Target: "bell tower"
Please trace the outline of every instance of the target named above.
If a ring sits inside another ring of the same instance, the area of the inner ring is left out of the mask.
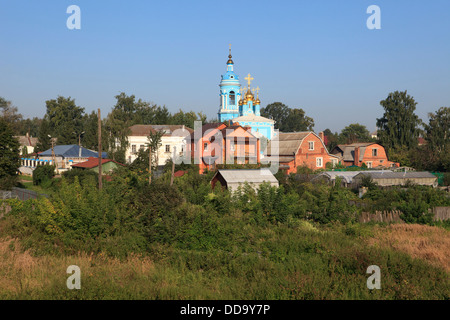
[[[227,72],[221,76],[221,81],[219,85],[220,89],[220,106],[218,114],[218,118],[219,122],[230,120],[234,118],[239,117],[239,107],[238,103],[241,99],[240,84],[238,75],[234,73],[234,63],[232,59],[231,50],[231,45],[230,45],[228,58],[227,65]]]

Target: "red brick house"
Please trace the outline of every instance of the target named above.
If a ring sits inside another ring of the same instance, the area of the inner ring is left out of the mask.
[[[220,123],[212,123],[206,124],[199,130],[194,131],[191,135],[186,138],[187,151],[187,155],[193,162],[199,166],[199,172],[202,173],[206,170],[213,170],[217,164],[256,164],[260,163],[260,140],[251,133],[251,127],[243,127],[236,123],[232,124]]]
[[[399,164],[388,160],[384,147],[379,144],[375,143],[367,142],[369,143],[356,143],[344,145],[338,145],[330,152],[334,155],[338,156],[342,164],[346,166],[362,166],[363,162],[368,168],[385,167],[399,167]]]
[[[306,166],[313,170],[324,169],[327,163],[331,163],[335,165],[339,163],[339,158],[336,156],[329,153],[323,141],[323,131],[318,135],[310,130],[306,132],[281,133],[269,142],[266,152],[266,156],[270,158],[263,159],[263,162],[271,162],[273,156],[278,156],[279,168],[286,171],[287,174],[293,173],[297,172],[297,167],[302,166]]]

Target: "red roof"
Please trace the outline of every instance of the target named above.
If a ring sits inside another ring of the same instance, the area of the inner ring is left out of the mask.
[[[176,171],[174,174],[174,177],[180,177],[186,174],[188,172],[186,171],[178,170],[180,171]]]
[[[99,161],[98,161],[99,159],[95,157],[89,157],[87,161],[72,165],[72,167],[85,168],[94,168],[98,166]],[[109,162],[113,162],[120,165],[124,166],[124,165],[113,160],[109,159],[101,159],[102,163],[102,165]]]

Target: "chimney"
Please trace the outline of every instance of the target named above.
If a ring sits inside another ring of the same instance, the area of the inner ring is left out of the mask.
[[[359,166],[360,149],[360,147],[355,147],[354,154],[354,165]]]
[[[319,132],[319,137],[322,141],[323,143],[324,141],[324,132],[322,131],[323,132]]]

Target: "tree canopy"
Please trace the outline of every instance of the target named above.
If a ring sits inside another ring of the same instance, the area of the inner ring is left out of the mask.
[[[314,126],[314,120],[306,115],[304,110],[300,108],[296,108],[292,109],[286,105],[280,102],[274,102],[261,109],[261,116],[275,120],[275,129],[278,129],[282,132],[312,131]]]
[[[383,146],[389,150],[401,149],[402,147],[411,148],[417,146],[420,129],[422,122],[415,113],[416,106],[417,104],[413,97],[406,93],[407,91],[402,92],[396,91],[392,93],[389,93],[388,97],[380,102],[381,105],[384,109],[384,113],[382,117],[377,120],[376,124],[378,128],[378,138]]]

